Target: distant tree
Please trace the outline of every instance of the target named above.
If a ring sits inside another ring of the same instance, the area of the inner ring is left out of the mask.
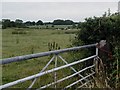
[[[2,29],[5,29],[9,27],[16,27],[21,28],[25,27],[25,26],[22,20],[18,19],[15,20],[15,22],[10,20],[11,19],[2,19]]]
[[[16,25],[14,21],[11,21],[10,24],[11,27],[16,27]]]
[[[36,25],[35,21],[30,22],[32,21],[28,21],[24,23],[26,26],[32,26]]]
[[[75,23],[71,20],[62,20],[58,19],[53,21],[53,25],[71,25]]]
[[[24,23],[26,26],[30,26],[31,25],[31,21],[28,21]]]
[[[16,27],[21,28],[25,26],[22,20],[18,19],[15,20]]]
[[[11,27],[10,21],[11,22],[9,19],[2,19],[2,29],[6,29],[7,27]]]
[[[43,22],[40,20],[39,19],[36,23],[36,25],[43,25]]]
[[[16,18],[15,23],[21,23],[19,24],[23,23],[23,21],[19,19],[17,19]]]
[[[64,25],[64,20],[57,19],[59,20],[54,20],[53,23],[53,25]]]
[[[71,20],[65,20],[64,23],[66,25],[73,25],[75,23]]]
[[[34,20],[33,22],[30,23],[33,25],[35,25],[36,24]]]

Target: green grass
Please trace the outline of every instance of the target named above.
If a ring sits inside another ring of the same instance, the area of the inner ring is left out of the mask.
[[[60,31],[55,30],[51,30],[43,29],[45,30],[37,29],[24,29],[26,33],[27,34],[12,34],[13,31],[15,31],[15,29],[6,29],[8,30],[3,30],[2,34],[3,34],[2,48],[3,58],[6,58],[14,56],[29,54],[31,53],[31,48],[35,49],[34,50],[34,54],[35,53],[41,52],[48,51],[48,43],[50,42],[54,42],[58,43],[58,44],[61,48],[65,48],[72,43],[69,41],[76,35],[72,34],[64,34],[66,33],[63,33],[67,31],[63,31],[59,30]],[[69,32],[71,32],[70,30]]]
[[[71,43],[71,39],[73,39],[75,35],[72,30],[66,31],[62,30],[54,30],[48,29],[50,30],[44,29],[20,29],[19,31],[22,32],[27,32],[24,34],[12,34],[12,32],[16,32],[19,30],[12,28],[10,29],[6,29],[2,31],[2,54],[3,58],[7,58],[15,56],[30,54],[34,52],[34,53],[38,53],[48,51],[48,43],[54,42],[58,43],[58,45],[62,48],[60,49],[67,48]],[[39,72],[45,65],[48,61],[49,61],[50,57],[42,57],[40,58],[34,59],[26,61],[18,62],[13,63],[5,65],[2,66],[2,74],[3,84],[14,81],[15,80],[23,78],[27,76],[35,74]],[[39,86],[53,81],[53,73],[44,76],[37,80],[37,81],[34,87],[38,87]],[[72,72],[68,69],[64,69],[64,71],[61,70],[57,72],[58,78],[61,78],[61,76],[67,75],[71,73]],[[14,86],[15,87],[23,87],[25,88],[29,86],[31,82],[32,81],[30,81],[25,82],[25,83]],[[74,80],[77,78],[67,81],[66,81],[63,83],[58,84],[59,87],[62,87]],[[52,63],[47,69],[55,68],[54,67],[54,63]],[[59,65],[63,65],[64,63],[59,60],[58,59]],[[65,57],[67,57],[67,54],[66,54],[62,56]],[[70,33],[68,32],[72,32],[73,33]]]
[[[72,28],[72,25],[55,25],[49,24],[51,25],[44,25],[34,26],[30,26],[28,27],[33,28],[46,29],[44,28],[53,29],[59,29]],[[53,27],[52,28],[52,26],[53,26]]]

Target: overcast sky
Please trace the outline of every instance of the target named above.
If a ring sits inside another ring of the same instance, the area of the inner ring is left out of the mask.
[[[95,0],[92,0],[93,2],[88,2],[85,0],[87,2],[47,2],[49,0],[44,0],[45,2],[37,2],[37,0],[34,0],[34,2],[31,0],[24,0],[24,2],[14,2],[18,0],[4,0],[4,2],[2,2],[2,18],[8,18],[12,20],[18,19],[22,19],[24,21],[29,21],[27,20],[36,21],[39,19],[43,21],[52,21],[56,19],[70,19],[74,21],[82,21],[85,19],[83,18],[94,16],[101,16],[106,10],[107,12],[109,7],[110,8],[112,13],[117,12],[118,8],[118,0],[109,0],[112,2],[109,2],[106,0],[106,2],[94,2]],[[55,0],[57,1],[59,1],[60,0]],[[39,0],[42,1],[44,1],[43,0]]]

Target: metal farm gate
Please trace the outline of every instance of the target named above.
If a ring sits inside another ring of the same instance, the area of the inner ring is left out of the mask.
[[[7,88],[8,88],[12,86],[16,85],[20,83],[22,83],[29,80],[33,80],[31,84],[26,88],[30,89],[32,88],[38,78],[47,74],[53,73],[54,71],[54,81],[45,85],[44,85],[37,89],[37,90],[45,88],[49,88],[52,85],[54,85],[54,88],[58,88],[56,84],[57,84],[61,82],[65,82],[63,81],[68,80],[73,77],[77,75],[81,78],[77,80],[62,88],[62,89],[71,88],[73,87],[71,86],[77,85],[75,84],[81,83],[79,87],[77,87],[75,88],[80,88],[84,86],[85,85],[86,85],[91,81],[89,77],[91,77],[92,80],[92,76],[95,74],[95,70],[96,64],[94,63],[92,65],[84,67],[83,69],[79,70],[79,71],[74,68],[73,65],[79,64],[78,65],[83,62],[84,62],[88,61],[87,62],[92,59],[93,61],[93,63],[96,59],[97,61],[98,55],[98,48],[95,46],[98,44],[92,44],[88,45],[80,46],[77,47],[69,48],[58,50],[46,52],[34,54],[27,55],[14,57],[1,60],[0,64],[2,65],[7,64],[11,64],[9,63],[21,61],[28,60],[35,58],[39,58],[41,57],[48,56],[52,55],[52,57],[42,70],[38,73],[21,79],[11,82],[5,84],[0,86],[0,89]],[[96,54],[89,57],[87,57],[83,59],[75,61],[71,63],[69,63],[59,54],[63,53],[77,50],[88,48],[92,48],[91,47],[96,49]],[[74,73],[72,73],[72,74],[62,78],[58,80],[57,77],[57,71],[59,70],[63,70],[61,69],[67,68],[68,66],[70,70],[71,69]],[[46,70],[46,68],[50,65],[53,60],[55,63],[54,68],[50,69],[51,70]],[[65,64],[61,66],[57,67],[58,58],[64,62]],[[81,73],[87,70],[90,70],[88,69],[92,69],[92,72],[85,76]],[[40,83],[42,83],[41,81]]]

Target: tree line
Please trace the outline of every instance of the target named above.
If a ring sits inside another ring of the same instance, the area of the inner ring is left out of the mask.
[[[14,21],[9,20],[11,19],[2,19],[2,29],[7,29],[5,28],[11,27],[24,28],[28,26],[33,26],[38,25],[36,26],[41,25],[50,25],[48,24],[55,25],[73,25],[77,23],[75,22],[74,22],[71,20],[63,20],[59,19],[55,20],[52,22],[44,22],[41,20],[36,21],[38,22],[33,21],[29,21],[23,22],[23,20],[17,19]]]

